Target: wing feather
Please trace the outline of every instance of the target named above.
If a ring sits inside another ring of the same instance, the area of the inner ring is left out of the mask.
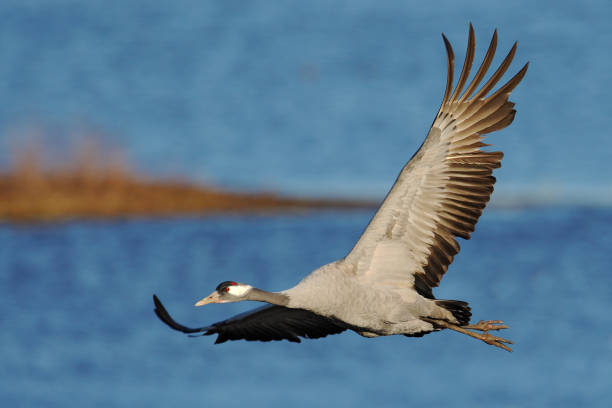
[[[300,342],[300,337],[313,339],[340,333],[346,329],[338,321],[301,309],[294,309],[273,305],[263,306],[220,322],[215,323],[209,326],[191,328],[178,323],[171,317],[157,296],[153,295],[156,315],[167,325],[175,330],[192,335],[218,335],[215,344],[221,343],[231,340],[263,341],[282,340],[287,340],[291,342]]]
[[[475,53],[475,39],[473,27],[470,23],[467,52],[457,85],[453,92],[454,52],[447,38],[442,34],[447,54],[448,64],[447,83],[440,109],[423,144],[402,170],[394,185],[352,251],[345,257],[344,262],[353,266],[357,276],[367,280],[370,285],[384,285],[392,281],[397,282],[397,268],[385,275],[385,268],[376,267],[387,264],[376,258],[380,254],[390,255],[388,251],[375,251],[380,244],[387,241],[401,241],[409,250],[402,250],[397,262],[403,258],[406,271],[405,278],[418,293],[433,299],[432,288],[437,286],[460,248],[456,237],[469,239],[482,212],[490,198],[496,178],[491,174],[501,163],[504,153],[482,150],[489,145],[483,142],[483,135],[504,128],[512,123],[515,115],[514,104],[508,100],[509,95],[524,77],[528,64],[497,90],[487,97],[509,68],[516,53],[517,43],[513,45],[508,54],[493,74],[477,92],[477,89],[490,67],[497,48],[497,29],[494,33],[482,63],[463,94],[461,93],[468,80]]]

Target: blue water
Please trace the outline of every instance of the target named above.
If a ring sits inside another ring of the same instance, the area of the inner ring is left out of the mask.
[[[503,205],[488,209],[437,290],[437,297],[470,301],[476,319],[504,319],[511,327],[504,335],[515,341],[514,354],[507,353],[456,333],[434,333],[417,340],[403,337],[368,339],[349,333],[299,344],[234,342],[215,346],[211,337],[190,339],[165,327],[154,315],[151,295],[156,292],[177,320],[189,325],[212,323],[254,306],[245,304],[214,305],[199,309],[191,306],[223,280],[239,280],[273,291],[290,287],[316,267],[346,255],[372,214],[365,212],[81,222],[41,225],[0,225],[0,405],[21,407],[206,406],[513,406],[607,407],[612,399],[612,176],[609,113],[612,109],[611,2],[451,1],[416,3],[402,1],[139,1],[3,0],[0,11],[0,167],[10,164],[16,148],[28,142],[42,143],[53,160],[61,160],[74,145],[93,134],[108,148],[122,150],[129,164],[149,176],[176,176],[238,189],[264,189],[302,195],[352,195],[378,199],[387,191],[398,171],[421,142],[440,102],[446,73],[445,56],[440,34],[443,30],[454,44],[458,62],[463,57],[469,20],[475,24],[480,61],[494,27],[500,28],[500,56],[516,39],[520,43],[512,73],[531,60],[528,76],[512,95],[519,111],[512,126],[488,139],[506,154],[493,198]],[[545,201],[549,206],[523,206]]]
[[[481,61],[495,26],[499,29],[498,62],[515,41],[520,41],[516,59],[508,74],[516,73],[526,61],[532,62],[526,78],[513,94],[518,111],[514,125],[489,139],[506,153],[503,169],[498,172],[500,197],[513,193],[536,193],[563,200],[612,201],[611,137],[608,130],[612,100],[607,96],[612,88],[612,32],[610,25],[612,3],[605,1],[533,1],[491,2],[486,0],[426,2],[355,0],[339,2],[318,1],[143,1],[5,0],[0,3],[0,94],[5,98],[0,115],[0,164],[11,160],[11,149],[26,139],[39,139],[61,156],[74,139],[94,133],[106,145],[123,151],[129,163],[144,173],[184,177],[234,188],[264,189],[304,195],[346,194],[377,198],[386,192],[399,169],[422,141],[441,101],[446,75],[446,57],[440,33],[445,32],[454,46],[459,66],[464,55],[469,20],[473,22],[477,33],[477,61]]]
[[[34,227],[3,226],[0,230],[0,293],[3,329],[0,333],[0,398],[5,406],[194,406],[339,406],[410,405],[607,407],[612,396],[612,275],[609,268],[612,261],[611,209],[550,208],[538,210],[488,211],[435,293],[438,297],[469,300],[476,319],[503,319],[511,328],[504,335],[516,342],[511,354],[456,333],[434,333],[419,339],[397,336],[367,340],[351,332],[299,344],[236,342],[214,345],[212,337],[190,338],[169,329],[154,316],[151,295],[156,292],[179,322],[192,325],[212,323],[256,305],[241,303],[194,308],[192,303],[211,292],[220,281],[234,279],[275,291],[289,287],[314,268],[345,255],[359,234],[370,214],[333,212],[296,216],[229,217],[77,223]]]

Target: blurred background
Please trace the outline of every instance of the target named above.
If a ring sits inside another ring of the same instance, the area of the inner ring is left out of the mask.
[[[255,306],[247,304],[215,305],[199,310],[191,306],[223,280],[238,280],[271,290],[287,289],[316,267],[346,255],[375,210],[290,214],[151,217],[27,224],[5,221],[0,224],[0,400],[7,406],[167,406],[171,404],[200,404],[206,406],[364,406],[368,405],[541,406],[607,406],[612,398],[612,233],[612,136],[609,131],[612,81],[612,6],[606,1],[550,2],[432,1],[416,5],[403,1],[139,1],[3,0],[0,9],[0,172],[12,172],[33,149],[39,166],[60,167],[92,139],[101,155],[81,155],[76,164],[90,161],[133,171],[150,179],[176,178],[192,183],[249,192],[270,191],[290,196],[381,200],[400,169],[422,142],[439,106],[446,80],[446,57],[440,33],[444,32],[454,46],[458,66],[464,57],[469,21],[473,22],[477,38],[476,62],[481,61],[495,28],[499,29],[498,64],[516,40],[520,46],[507,78],[530,60],[529,73],[512,95],[519,111],[512,125],[487,140],[505,153],[492,204],[435,293],[437,297],[470,301],[475,319],[504,319],[512,328],[504,335],[516,342],[512,355],[455,333],[434,333],[417,340],[397,336],[370,340],[349,333],[299,344],[235,342],[214,347],[212,338],[190,339],[169,330],[153,315],[151,293],[157,293],[177,320],[193,326],[211,323]]]

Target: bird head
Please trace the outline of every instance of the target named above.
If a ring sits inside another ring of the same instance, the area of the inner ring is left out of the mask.
[[[236,302],[247,299],[247,295],[252,290],[252,286],[232,281],[224,281],[218,285],[216,289],[211,294],[197,302],[194,306],[202,306],[211,303],[221,303]]]

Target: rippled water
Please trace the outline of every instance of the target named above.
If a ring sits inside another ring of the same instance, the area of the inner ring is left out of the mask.
[[[31,227],[0,227],[0,297],[2,304],[0,394],[6,406],[166,406],[170,404],[216,406],[255,406],[368,405],[539,406],[607,406],[612,396],[612,328],[609,311],[612,306],[612,237],[609,233],[612,211],[606,209],[550,208],[540,210],[489,211],[435,292],[438,297],[469,300],[476,319],[503,319],[512,327],[505,335],[516,342],[512,355],[456,333],[434,333],[417,340],[398,336],[366,340],[351,332],[299,344],[234,342],[214,346],[212,337],[190,338],[169,329],[154,317],[151,295],[156,292],[179,322],[192,325],[211,323],[256,305],[232,304],[195,308],[192,303],[210,292],[221,280],[234,279],[275,291],[290,287],[315,267],[345,255],[369,218],[369,213],[330,213],[290,216],[192,218],[169,221],[144,220]]]

